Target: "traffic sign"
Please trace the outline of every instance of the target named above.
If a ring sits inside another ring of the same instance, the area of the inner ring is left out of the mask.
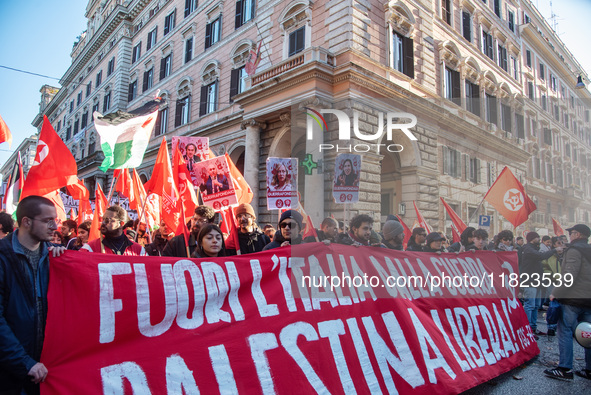
[[[484,227],[490,227],[491,223],[491,216],[487,215],[480,215],[479,218],[479,226]]]

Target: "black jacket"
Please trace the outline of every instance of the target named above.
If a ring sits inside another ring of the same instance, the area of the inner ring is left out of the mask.
[[[589,245],[587,240],[579,239],[574,241],[570,244],[569,248],[564,251],[564,257],[562,265],[562,277],[563,281],[561,286],[557,286],[553,291],[554,296],[563,304],[577,306],[587,308],[591,308],[591,245]],[[566,274],[571,274],[573,281],[570,285],[564,281]]]
[[[264,247],[271,242],[270,238],[259,230],[256,229],[252,232],[248,233],[238,232],[238,236],[240,248],[240,254],[246,254],[253,253],[263,251]],[[230,256],[236,254],[236,250],[228,249],[227,252]],[[280,234],[280,230],[275,233],[275,237]]]
[[[414,239],[411,238],[408,243],[406,251],[417,252],[421,252],[423,251],[423,247],[422,246],[417,244]]]
[[[540,274],[538,280],[542,281],[543,268],[542,261],[548,258],[557,253],[555,248],[547,252],[540,252],[539,248],[530,243],[528,243],[523,246],[522,251],[522,261],[519,268],[521,274],[526,273],[530,275],[530,276],[535,273]],[[528,279],[524,277],[522,284],[526,286],[531,282],[531,278]]]
[[[169,240],[166,246],[162,252],[162,256],[177,257],[182,257],[187,258],[187,254],[184,235],[182,234],[177,236],[176,236]],[[195,238],[191,232],[189,240],[189,252],[191,256],[197,247]]]
[[[263,248],[264,251],[272,249],[281,247],[281,244],[286,240],[281,233],[281,231],[280,230],[275,233],[274,240]],[[290,243],[292,245],[301,244],[302,242],[302,237],[301,235],[297,235],[297,237],[292,239]]]

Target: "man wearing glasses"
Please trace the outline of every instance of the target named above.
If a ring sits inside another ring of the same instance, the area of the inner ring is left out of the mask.
[[[407,245],[407,251],[418,252],[423,251],[423,244],[425,243],[427,234],[425,229],[421,227],[418,227],[414,229]]]
[[[236,208],[235,213],[238,230],[238,238],[240,250],[240,254],[245,254],[259,252],[263,250],[271,241],[269,237],[260,230],[256,223],[256,216],[253,207],[247,203],[242,203]],[[276,237],[279,232],[277,232],[274,237]]]
[[[566,230],[569,232],[571,244],[564,252],[562,267],[562,279],[567,280],[567,275],[572,275],[572,283],[567,283],[563,281],[561,285],[557,284],[549,298],[551,300],[557,298],[562,307],[562,315],[558,322],[559,366],[555,368],[545,370],[544,373],[549,377],[565,380],[573,380],[573,335],[579,322],[591,322],[591,246],[587,243],[591,233],[591,229],[583,224],[578,224]],[[585,369],[574,372],[579,376],[591,380],[591,348],[585,348]]]
[[[178,257],[182,257],[186,258],[191,256],[197,247],[197,237],[202,226],[210,223],[214,223],[215,215],[215,211],[209,206],[202,205],[196,207],[193,216],[187,225],[191,231],[190,236],[188,241],[189,255],[187,255],[187,243],[183,234],[178,235],[169,240],[166,246],[162,252],[162,256]]]
[[[44,197],[36,196],[28,196],[19,203],[16,213],[19,228],[0,241],[0,393],[18,394],[25,393],[39,393],[39,383],[45,380],[48,373],[47,368],[39,361],[43,344],[47,310],[47,293],[49,278],[49,253],[58,256],[65,251],[65,247],[56,247],[49,242],[57,228],[57,212],[52,202]]]
[[[102,237],[88,242],[87,244],[84,244],[81,250],[86,250],[92,252],[131,256],[145,256],[146,252],[143,246],[130,240],[124,232],[124,226],[128,221],[127,212],[120,206],[115,205],[107,208],[104,213],[100,229]]]
[[[267,250],[275,248],[283,247],[302,243],[302,238],[300,234],[302,227],[303,218],[300,213],[294,210],[286,210],[281,216],[278,226],[279,230],[275,235],[273,241],[266,246],[263,250]]]

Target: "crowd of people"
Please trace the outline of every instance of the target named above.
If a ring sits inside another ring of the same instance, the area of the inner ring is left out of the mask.
[[[358,246],[370,246],[404,251],[405,234],[403,225],[393,215],[383,224],[381,233],[374,231],[374,219],[366,214],[355,215],[347,228],[332,217],[325,218],[314,236],[303,237],[304,221],[300,213],[293,209],[282,212],[276,228],[270,223],[260,227],[253,207],[245,202],[234,210],[237,230],[236,248],[226,248],[227,235],[221,230],[219,217],[210,206],[198,206],[187,225],[189,232],[188,241],[183,234],[177,235],[162,222],[158,230],[150,233],[140,221],[129,221],[128,214],[122,207],[116,205],[106,208],[100,227],[101,238],[89,240],[91,222],[76,223],[73,219],[62,222],[58,229],[57,212],[52,202],[44,197],[29,196],[19,203],[16,213],[16,225],[10,215],[0,212],[0,394],[39,393],[38,384],[46,378],[48,370],[40,361],[47,310],[47,290],[49,279],[49,253],[59,257],[66,249],[121,255],[145,255],[202,258],[254,253],[287,246],[318,241]],[[524,309],[536,338],[541,335],[558,336],[560,351],[560,366],[544,371],[547,376],[568,380],[573,379],[573,333],[579,321],[591,322],[591,248],[588,243],[591,229],[582,223],[568,229],[570,240],[565,237],[542,237],[536,232],[528,232],[525,239],[516,236],[509,230],[503,230],[491,239],[485,229],[465,228],[459,241],[452,244],[443,232],[429,232],[421,227],[414,228],[405,251],[437,253],[486,250],[503,252],[517,251],[520,273],[528,273],[528,280],[522,282],[520,294]],[[554,298],[561,302],[563,314],[557,325],[549,325],[547,333],[537,329],[538,310]],[[533,277],[545,274],[573,275],[573,286],[534,286]],[[591,380],[591,349],[585,349],[586,368],[575,373]]]

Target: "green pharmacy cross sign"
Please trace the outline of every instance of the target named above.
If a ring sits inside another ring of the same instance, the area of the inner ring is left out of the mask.
[[[312,154],[308,153],[307,153],[305,158],[301,163],[301,168],[302,166],[305,170],[305,174],[307,175],[311,175],[313,170],[313,169],[318,168],[318,163],[313,161],[312,156]]]

